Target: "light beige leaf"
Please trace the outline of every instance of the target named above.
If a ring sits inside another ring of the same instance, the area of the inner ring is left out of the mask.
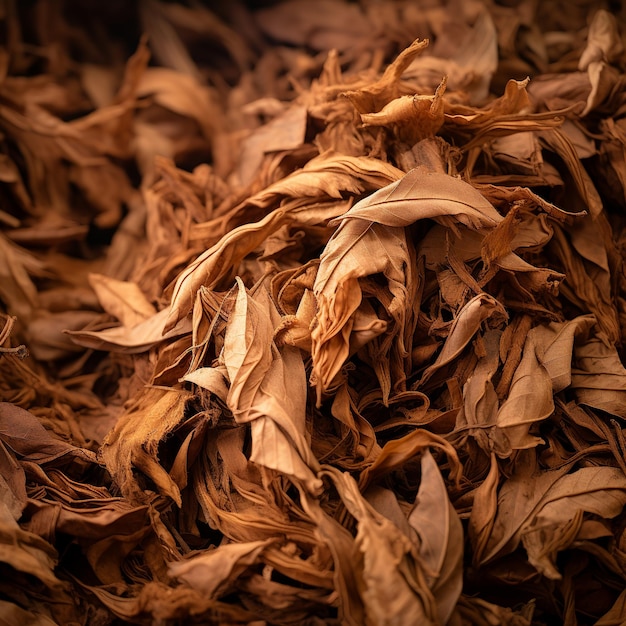
[[[463,528],[460,520],[449,499],[446,487],[437,464],[427,448],[422,454],[421,465],[421,481],[414,506],[408,517],[409,524],[415,529],[419,538],[419,553],[429,587],[436,601],[438,623],[447,624],[454,610],[463,586]]]
[[[496,226],[503,218],[479,192],[463,180],[443,173],[430,171],[422,167],[418,167],[410,171],[399,180],[380,189],[358,203],[339,219],[343,222],[354,219],[360,219],[395,227],[403,227],[423,219],[435,219],[445,216],[454,218],[455,222],[477,229]]]
[[[534,337],[528,336],[523,348],[522,359],[515,371],[507,398],[502,404],[495,419],[499,431],[504,434],[504,439],[499,439],[496,452],[503,457],[508,457],[512,451],[534,447],[540,444],[544,440],[530,433],[532,425],[550,416],[554,410],[552,382],[550,375],[537,356],[537,349]]]
[[[224,343],[223,358],[230,382],[227,401],[236,421],[240,423],[251,423],[252,445],[251,460],[255,462],[303,481],[312,492],[319,492],[322,482],[314,475],[320,468],[306,438],[305,414],[307,387],[305,370],[299,350],[286,345],[279,351],[273,341],[275,327],[271,317],[279,324],[279,317],[266,292],[261,289],[255,300],[248,293],[238,277],[235,306],[229,318]]]
[[[227,593],[230,586],[250,567],[258,563],[260,556],[265,549],[273,543],[273,538],[260,541],[222,544],[214,549],[203,551],[196,555],[191,555],[188,559],[170,563],[168,567],[168,574],[202,593],[207,598],[217,598]]]
[[[272,348],[272,326],[268,311],[249,297],[241,279],[237,278],[237,288],[235,306],[229,317],[224,343],[222,358],[226,368],[230,385],[228,396],[228,403],[236,420],[241,423],[248,422],[256,416],[250,415],[256,395],[276,355]]]
[[[437,624],[436,605],[435,600],[427,585],[421,561],[413,556],[414,547],[409,539],[389,520],[376,512],[362,496],[353,478],[349,474],[328,466],[323,471],[333,482],[346,508],[357,521],[357,534],[355,540],[358,562],[354,564],[362,570],[363,586],[361,596],[365,609],[365,624],[373,626],[408,625],[417,623],[431,625]]]
[[[559,479],[545,494],[535,513],[521,528],[521,538],[528,552],[529,560],[540,572],[553,580],[562,577],[555,564],[556,554],[569,547],[576,537],[582,523],[582,512],[592,513],[602,519],[612,519],[621,513],[626,503],[626,478],[621,469],[605,466],[584,467]]]
[[[588,33],[587,38],[587,44],[579,60],[578,67],[581,71],[588,69],[590,64],[597,61],[614,62],[619,58],[624,49],[622,40],[620,36],[617,20],[615,16],[605,9],[599,9],[594,13]]]
[[[121,322],[123,326],[131,327],[145,321],[157,313],[156,309],[147,299],[136,283],[118,280],[101,274],[91,273],[89,277],[89,283],[94,290],[104,310]]]
[[[488,294],[482,293],[475,296],[465,304],[453,320],[448,336],[442,350],[435,361],[423,373],[420,385],[424,385],[437,371],[457,357],[467,345],[479,329],[484,321],[493,317],[494,325],[507,318],[507,314],[501,303]]]
[[[227,372],[224,366],[218,367],[202,367],[192,371],[184,375],[182,380],[193,383],[204,389],[214,394],[224,402],[228,401],[227,400],[229,384],[226,376]]]
[[[171,329],[167,331],[163,330],[168,320],[169,310],[163,309],[154,315],[132,326],[119,326],[100,331],[80,330],[66,332],[76,344],[98,350],[118,351],[130,354],[145,352],[156,344],[191,332],[191,319],[183,319]]]

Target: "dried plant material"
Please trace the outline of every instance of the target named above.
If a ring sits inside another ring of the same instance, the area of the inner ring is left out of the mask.
[[[37,291],[28,272],[28,253],[22,250],[5,237],[3,235],[0,239],[0,254],[2,258],[2,279],[0,283],[0,294],[3,300],[14,314],[25,320],[30,318],[34,309],[37,305]]]
[[[227,593],[229,585],[237,579],[246,569],[257,562],[260,554],[273,542],[270,538],[269,540],[246,543],[226,544],[206,553],[200,554],[191,559],[171,564],[169,568],[170,575],[184,582],[189,586],[201,592],[205,597],[212,598]]]
[[[414,507],[408,517],[409,524],[416,532],[420,540],[419,553],[427,573],[427,579],[437,607],[437,621],[443,624],[448,622],[454,611],[462,589],[463,529],[459,518],[447,496],[445,483],[440,473],[439,469],[430,452],[426,450],[423,455],[421,463],[422,477]]]
[[[523,356],[513,376],[507,398],[500,407],[496,416],[496,425],[503,435],[505,441],[500,443],[501,448],[497,452],[509,458],[512,450],[526,449],[542,443],[541,439],[531,434],[532,425],[549,417],[554,411],[552,383],[550,376],[537,357],[534,338],[529,336],[522,349]]]
[[[547,491],[537,513],[522,531],[522,540],[529,556],[529,562],[548,578],[560,579],[561,575],[555,567],[556,553],[570,546],[581,531],[582,512],[594,514],[606,520],[616,516],[622,511],[626,500],[624,473],[616,468],[600,467],[598,468],[583,468],[563,477]]]
[[[478,566],[483,560],[484,552],[488,544],[493,527],[498,506],[497,497],[497,491],[499,479],[499,472],[496,454],[491,454],[489,473],[486,478],[476,489],[474,493],[472,509],[469,520],[468,533],[473,549],[473,565]]]
[[[402,96],[393,100],[384,106],[380,111],[373,113],[361,114],[361,120],[365,126],[387,126],[394,129],[399,139],[410,145],[415,144],[420,140],[435,135],[444,122],[444,110],[443,95],[445,91],[447,81],[445,76],[433,96]]]
[[[0,614],[7,624],[396,624],[605,626],[624,622],[626,573],[626,351],[626,128],[624,124],[624,12],[617,4],[552,2],[277,0],[256,4],[143,1],[136,5],[38,1],[6,3],[0,19],[5,38],[0,47],[0,556]]]
[[[619,60],[620,56],[623,52],[623,45],[618,28],[618,25],[614,15],[604,9],[600,9],[594,15],[589,28],[586,46],[580,57],[578,64],[579,69],[586,70],[591,63],[601,61],[609,63],[613,63]]]
[[[265,154],[287,150],[295,150],[303,144],[306,136],[307,110],[305,106],[292,106],[259,128],[254,130],[244,141],[241,152],[242,154],[239,169],[239,178],[241,186],[245,186],[253,181]]]
[[[356,566],[361,572],[363,588],[361,594],[365,610],[365,623],[378,624],[392,624],[403,620],[406,615],[416,616],[420,621],[429,624],[435,623],[435,601],[426,584],[424,565],[414,557],[410,540],[389,520],[371,509],[359,493],[355,482],[348,474],[328,471],[346,508],[357,521],[357,532],[355,540],[355,546],[360,563]]]
[[[98,331],[82,330],[72,330],[66,329],[66,333],[71,336],[73,341],[78,344],[95,349],[122,350],[129,353],[145,351],[153,345],[162,341],[188,332],[189,326],[188,320],[183,320],[176,326],[166,333],[164,328],[168,318],[169,311],[165,309],[130,326],[123,325]]]
[[[280,354],[272,341],[273,330],[272,316],[276,321],[278,317],[267,295],[258,302],[248,296],[242,282],[238,279],[236,303],[226,328],[224,339],[223,357],[230,384],[227,399],[227,403],[237,423],[251,425],[252,446],[250,461],[278,471],[282,474],[299,479],[313,491],[318,491],[322,486],[314,474],[318,469],[318,464],[308,445],[305,430],[306,376],[302,361],[296,348],[284,346]]]
[[[340,199],[343,193],[360,193],[368,189],[376,189],[386,183],[399,177],[401,173],[396,168],[373,159],[320,155],[319,159],[313,159],[308,165],[252,197],[242,206],[234,208],[236,213],[247,207],[257,206],[263,208],[274,205],[286,197],[300,198],[304,196],[311,199],[309,204],[319,199]],[[174,290],[170,316],[166,330],[170,330],[190,309],[197,290],[203,284],[216,284],[222,276],[213,270],[213,266],[224,262],[222,257],[226,254],[226,267],[231,267],[251,251],[272,232],[291,217],[286,211],[279,209],[257,225],[252,239],[249,238],[250,225],[244,230],[232,231],[231,235],[201,256],[178,278]]]
[[[335,48],[342,50],[351,50],[363,44],[367,37],[369,24],[365,18],[360,7],[333,0],[321,0],[321,3],[308,0],[290,0],[279,7],[262,9],[255,16],[262,30],[278,41],[305,46],[310,46],[316,50],[328,50]],[[333,15],[333,21],[329,23],[326,15]]]
[[[478,227],[495,225],[500,218],[499,214],[470,187],[470,198],[463,193],[467,191],[465,182],[447,175],[416,169],[410,172],[399,182],[378,191],[356,205],[341,218],[341,223],[331,239],[322,256],[314,290],[318,305],[316,324],[312,332],[313,381],[317,386],[319,403],[322,394],[331,384],[350,352],[351,328],[354,322],[353,316],[361,304],[362,294],[359,279],[379,274],[384,275],[388,282],[388,291],[391,297],[388,310],[394,324],[384,329],[395,342],[399,358],[406,358],[407,350],[401,332],[406,325],[411,326],[412,302],[408,295],[419,278],[413,274],[411,255],[404,228],[422,219],[455,219],[460,223]]]
[[[411,44],[401,52],[398,56],[385,70],[380,79],[358,90],[345,92],[345,96],[353,103],[359,113],[363,114],[379,112],[387,104],[401,95],[400,81],[402,75],[407,69],[411,63],[428,45],[428,40],[415,39]]]
[[[179,391],[154,388],[124,415],[120,417],[114,430],[110,432],[102,447],[101,456],[126,496],[134,499],[141,498],[142,493],[133,477],[133,467],[140,469],[155,482],[158,488],[181,504],[181,495],[178,487],[153,455],[157,453],[159,443],[183,418],[185,401],[188,395]],[[161,419],[167,414],[168,420]]]
[[[103,309],[108,313],[119,320],[125,326],[134,326],[152,317],[157,313],[154,307],[138,288],[136,284],[117,280],[98,274],[91,274],[90,279],[90,284],[94,290]]]

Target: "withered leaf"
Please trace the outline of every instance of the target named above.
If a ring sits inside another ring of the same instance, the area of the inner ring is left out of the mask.
[[[284,197],[320,199],[331,198],[340,199],[344,193],[359,193],[368,189],[377,189],[402,175],[402,171],[376,159],[328,154],[324,154],[312,160],[304,167],[270,186],[247,200],[245,206],[253,205],[263,207],[271,206]],[[214,266],[221,262],[222,249],[226,248],[228,254],[233,254],[229,246],[218,243],[216,249],[207,251],[178,277],[174,290],[170,315],[165,331],[170,330],[190,310],[196,292],[201,285],[213,282],[209,279],[219,279],[220,275],[214,276]],[[268,235],[281,225],[290,217],[280,210],[268,217],[263,222],[264,228],[252,232],[254,239],[246,241],[240,234],[232,239],[238,243],[239,251],[235,247],[234,255],[241,259]],[[234,261],[227,258],[229,265]]]
[[[483,560],[485,550],[488,544],[494,523],[497,510],[497,493],[499,473],[496,455],[492,452],[489,472],[486,478],[474,492],[474,499],[469,521],[468,534],[473,547],[473,561],[476,566]]]
[[[542,442],[540,438],[530,432],[533,424],[545,419],[551,415],[554,409],[552,382],[549,373],[539,360],[535,346],[534,338],[529,335],[522,350],[522,359],[516,369],[512,379],[508,397],[499,409],[496,418],[497,427],[504,436],[504,441],[498,442],[499,446],[498,453],[509,457],[511,450],[518,450],[536,446]]]
[[[66,334],[76,343],[83,346],[99,350],[122,351],[129,353],[144,352],[157,343],[187,333],[190,327],[189,320],[183,319],[169,331],[165,332],[164,328],[167,323],[169,312],[166,308],[147,318],[140,315],[137,322],[132,325],[125,325],[99,330],[67,330]],[[120,315],[124,315],[127,320],[129,316],[120,311]]]
[[[575,540],[579,527],[574,526],[574,532],[569,534],[564,530],[583,512],[592,513],[603,519],[612,519],[622,511],[626,500],[626,478],[620,469],[607,467],[587,468],[580,469],[559,479],[545,494],[533,517],[522,528],[521,537],[529,556],[529,562],[548,578],[560,578],[561,574],[556,568],[556,546],[551,546],[549,552],[546,546],[551,540],[553,535],[558,538],[558,551],[565,549]]]
[[[398,336],[406,323],[412,304],[407,297],[410,287],[419,280],[414,273],[405,227],[424,219],[451,219],[475,228],[495,226],[502,218],[482,196],[465,182],[442,173],[415,168],[400,180],[376,192],[358,203],[343,216],[336,231],[323,252],[314,290],[318,305],[318,312],[312,333],[313,381],[317,386],[319,403],[322,392],[329,387],[349,354],[349,341],[355,313],[361,304],[362,295],[359,279],[378,274],[384,275],[392,298],[388,308],[395,324],[386,331],[392,336]],[[407,350],[400,336],[398,349],[401,354]]]
[[[540,504],[552,486],[567,473],[567,466],[552,471],[540,471],[535,468],[535,461],[526,452],[520,461],[516,475],[505,481],[498,491],[497,511],[490,535],[486,545],[482,562],[486,562],[493,558],[502,551],[508,553],[514,550],[517,545],[522,527]]]
[[[428,583],[436,602],[438,622],[444,624],[448,622],[455,608],[462,589],[463,529],[459,518],[447,495],[447,490],[437,464],[427,448],[422,454],[421,467],[421,480],[415,504],[408,518],[409,523],[415,530],[419,538],[419,547],[418,551],[423,563]]]
[[[50,590],[60,590],[64,583],[55,576],[54,569],[59,558],[54,547],[44,540],[37,534],[25,531],[19,527],[12,514],[4,502],[0,502],[0,561],[11,568],[16,572],[27,574],[39,580]]]
[[[387,624],[404,623],[417,617],[423,624],[436,624],[434,599],[425,581],[425,567],[412,555],[413,548],[408,538],[389,520],[375,512],[361,496],[356,483],[348,474],[329,469],[325,470],[332,479],[347,509],[356,519],[358,524],[355,545],[360,562],[358,566],[362,573],[363,587],[361,594],[365,609],[365,623]]]
[[[117,280],[103,275],[93,274],[88,278],[104,310],[111,315],[117,318],[124,326],[133,327],[155,315],[156,311],[135,283]]]
[[[318,491],[322,485],[315,475],[319,465],[308,444],[305,427],[306,377],[303,362],[297,349],[286,345],[279,352],[272,340],[274,329],[272,318],[278,316],[269,298],[261,289],[259,301],[249,296],[242,282],[238,279],[236,303],[226,328],[223,357],[230,384],[227,399],[227,403],[238,423],[251,423],[252,449],[250,460],[304,481],[310,490]]]
[[[487,294],[478,294],[471,299],[458,313],[452,324],[445,344],[436,359],[424,372],[420,383],[424,385],[435,372],[450,362],[461,353],[485,320],[493,317],[495,326],[506,316],[506,312],[498,301]]]
[[[39,420],[30,412],[10,403],[2,402],[0,406],[0,438],[5,445],[16,454],[19,459],[50,465],[70,464],[74,462],[86,464],[95,462],[95,455],[88,450],[73,445],[63,440],[42,426]]]
[[[260,554],[273,542],[269,540],[246,543],[225,544],[217,547],[213,550],[199,554],[185,561],[180,561],[170,564],[169,569],[170,575],[199,591],[208,598],[217,598],[227,593],[228,589],[246,569],[258,562]]]
[[[0,299],[0,561],[0,621],[40,625],[134,623],[271,624],[604,625],[623,623],[626,543],[626,352],[626,127],[624,123],[624,11],[616,3],[568,2],[369,2],[290,0],[230,4],[145,0],[123,13],[118,3],[32,2],[7,2],[0,15]]]

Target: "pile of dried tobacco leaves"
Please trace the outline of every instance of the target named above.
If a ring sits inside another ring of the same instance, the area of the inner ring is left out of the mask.
[[[210,624],[486,625],[623,624],[626,617],[626,272],[626,12],[619,2],[301,0],[267,3],[63,0],[8,0],[1,5],[0,110],[0,623],[9,625]]]

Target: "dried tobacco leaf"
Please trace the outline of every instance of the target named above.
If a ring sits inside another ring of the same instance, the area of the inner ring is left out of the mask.
[[[568,626],[622,624],[625,600],[626,408],[626,219],[624,104],[624,11],[618,4],[455,1],[422,3],[286,0],[222,5],[144,0],[136,5],[38,1],[7,4],[0,16],[5,39],[0,46],[0,365],[0,622],[43,624],[184,623],[213,624],[564,624]]]
[[[224,338],[223,358],[230,384],[226,401],[236,422],[240,424],[249,423],[252,442],[250,461],[302,481],[311,491],[318,492],[322,484],[315,475],[319,467],[307,441],[305,427],[306,377],[304,367],[297,348],[284,346],[280,352],[272,343],[273,327],[279,318],[266,292],[260,290],[258,300],[248,296],[242,282],[238,278],[238,291],[234,308],[229,319]]]
[[[233,209],[236,215],[244,209],[256,206],[263,208],[274,205],[285,198],[308,198],[310,204],[319,199],[341,199],[344,193],[356,194],[372,188],[376,189],[389,181],[397,179],[401,174],[396,168],[376,160],[363,157],[355,158],[329,154],[313,159],[304,167],[250,198],[243,205]],[[178,278],[173,293],[170,317],[165,331],[169,331],[190,310],[196,292],[201,285],[217,285],[222,276],[220,265],[229,268],[234,266],[266,238],[288,220],[309,222],[306,208],[301,219],[296,205],[293,218],[288,211],[279,209],[254,226],[241,226],[239,230],[232,231],[213,248],[196,259]],[[322,222],[330,217],[316,212],[311,217]]]

